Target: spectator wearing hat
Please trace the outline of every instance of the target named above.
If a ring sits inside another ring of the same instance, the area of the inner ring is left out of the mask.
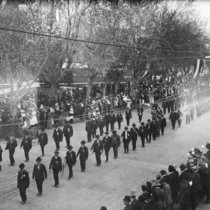
[[[116,116],[116,119],[118,123],[118,129],[121,129],[121,124],[123,120],[123,117],[121,112],[119,111]]]
[[[32,146],[32,140],[29,136],[28,131],[25,131],[25,135],[21,143],[20,149],[21,148],[23,147],[26,160],[24,161],[27,162],[29,161],[29,151],[31,150]]]
[[[51,161],[49,167],[50,172],[52,168],[53,172],[53,174],[55,183],[53,187],[56,187],[57,188],[59,184],[59,170],[61,173],[62,169],[62,161],[60,156],[59,155],[59,151],[57,150],[55,150],[54,155],[51,159]]]
[[[142,205],[142,209],[145,210],[155,210],[157,209],[153,206],[151,204],[152,199],[153,199],[151,194],[150,193],[146,193],[144,199],[145,199]]]
[[[76,154],[72,149],[74,148],[71,146],[72,145],[68,146],[68,152],[67,150],[65,159],[66,163],[67,164],[69,169],[69,173],[68,180],[70,180],[73,176],[73,167],[76,163]]]
[[[125,206],[124,210],[133,210],[133,206],[130,205],[131,199],[132,198],[128,195],[126,195],[123,200]]]
[[[116,158],[117,160],[118,154],[118,148],[121,144],[120,136],[119,136],[115,130],[112,131],[112,136],[111,136],[113,151],[115,160]]]
[[[25,167],[24,163],[21,163],[19,166],[20,169],[18,173],[17,182],[17,188],[19,189],[20,195],[20,196],[22,200],[21,204],[25,204],[27,200],[26,191],[26,190],[29,186],[30,182],[29,173],[24,169]]]
[[[160,181],[155,180],[155,181],[152,186],[152,187],[154,190],[157,196],[156,199],[155,205],[158,210],[164,210],[165,208],[165,204],[164,197],[165,193],[163,189],[162,190],[162,185],[158,182]]]
[[[126,109],[125,114],[126,122],[128,127],[130,124],[130,120],[132,117],[131,110],[130,109]]]
[[[81,146],[78,151],[77,154],[77,158],[79,155],[80,160],[81,172],[85,172],[86,168],[86,161],[88,158],[89,154],[88,149],[85,145],[86,142],[84,140],[82,141],[81,142]]]
[[[38,137],[38,142],[40,145],[42,154],[42,158],[45,154],[44,149],[45,147],[48,143],[48,136],[46,132],[45,133],[45,128],[43,128],[45,127],[41,128],[41,132]]]
[[[136,143],[138,135],[138,129],[136,128],[136,124],[134,123],[133,122],[132,127],[130,130],[130,137],[132,141],[132,148],[135,152],[136,148]]]
[[[38,192],[37,196],[41,196],[43,191],[43,186],[42,186],[44,181],[47,177],[47,171],[45,165],[40,162],[42,161],[41,157],[38,157],[36,160],[37,163],[35,164],[33,169],[32,178],[35,179],[37,186]]]
[[[70,139],[73,135],[73,128],[70,124],[70,123],[69,119],[70,120],[67,116],[66,121],[66,122],[63,129],[63,135],[65,136],[66,142],[66,147],[68,148],[70,145]]]
[[[181,164],[180,166],[180,170],[181,172],[179,176],[179,183],[187,178],[188,176],[189,171],[188,170],[185,164]]]
[[[130,132],[128,131],[128,127],[123,128],[125,129],[122,133],[121,135],[122,141],[124,145],[124,153],[128,153],[129,152],[129,148],[130,136]]]
[[[146,194],[150,194],[147,186],[146,185],[142,185],[141,187],[142,191],[142,194],[138,197],[138,201],[140,202],[144,202],[146,198]]]
[[[91,148],[91,151],[92,149],[94,154],[95,152],[96,162],[96,166],[100,166],[101,164],[101,155],[103,151],[103,143],[99,138],[101,137],[98,135],[96,135],[96,139],[93,144]]]
[[[140,205],[138,200],[136,199],[136,195],[135,191],[131,191],[130,198],[131,196],[131,200],[130,204],[133,208],[133,210],[139,210],[140,209]]]
[[[7,144],[6,145],[5,150],[9,150],[10,166],[14,166],[15,164],[14,156],[15,150],[15,149],[17,146],[17,141],[14,137],[10,136],[8,137],[6,137],[5,140],[7,140]]]
[[[147,136],[147,129],[144,123],[145,122],[142,122],[140,128],[139,126],[139,130],[137,131],[139,131],[139,135],[141,139],[143,149],[145,146],[145,139]]]
[[[114,130],[114,125],[116,121],[116,117],[112,111],[111,116],[110,120],[111,119],[110,123],[111,127],[111,131]]]
[[[104,136],[102,141],[103,143],[103,147],[105,152],[106,160],[105,162],[108,162],[109,156],[109,152],[111,148],[112,144],[112,142],[111,138],[108,134],[108,132],[105,132],[105,136]]]
[[[168,170],[168,171],[170,174],[169,173],[169,178],[168,182],[170,186],[171,190],[172,201],[171,208],[172,210],[174,205],[177,201],[178,195],[178,188],[179,174],[174,167],[175,166],[169,165]]]
[[[58,123],[55,123],[55,128],[53,132],[53,138],[55,142],[56,148],[56,150],[59,150],[60,148],[60,143],[63,139],[63,134],[61,129],[59,128],[58,127]]]

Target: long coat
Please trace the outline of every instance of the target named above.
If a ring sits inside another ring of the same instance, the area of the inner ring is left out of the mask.
[[[63,133],[65,137],[72,137],[73,135],[73,127],[71,125],[67,124],[65,126],[64,124]]]
[[[179,173],[177,171],[173,171],[169,176],[169,184],[171,188],[171,192],[172,200],[175,201],[177,199],[178,195],[178,187],[179,177]]]
[[[30,181],[29,174],[28,172],[24,170],[22,172],[21,169],[18,173],[17,182],[17,188],[20,189],[27,189],[29,187]]]
[[[39,165],[35,164],[34,167],[32,175],[33,180],[34,178],[36,179],[38,178],[42,180],[43,182],[47,177],[47,172],[46,168],[44,164],[40,164],[39,169],[38,166]]]
[[[111,137],[112,143],[112,147],[119,147],[121,144],[120,136],[117,134],[116,135],[112,135]]]
[[[62,132],[60,128],[56,128],[58,129],[54,129],[53,136],[55,142],[61,142],[63,140],[63,136]]]
[[[125,140],[130,141],[130,133],[127,129],[127,140],[125,134],[125,130],[124,130],[121,135],[122,141],[125,142]]]
[[[17,140],[15,138],[11,138],[13,139],[7,141],[7,146],[6,144],[5,150],[15,149],[17,146]]]
[[[97,141],[99,140],[95,140],[91,148],[92,151],[93,149],[93,152],[98,153],[102,153],[103,149],[103,142],[101,140]]]
[[[106,136],[108,137],[104,136],[102,142],[103,142],[103,146],[106,151],[109,151],[112,145],[112,141],[110,136]]]
[[[54,155],[51,159],[50,166],[49,164],[49,169],[53,168],[52,169],[52,170],[59,171],[63,170],[62,169],[62,161],[60,156],[55,157]]]
[[[78,151],[77,154],[77,158],[79,155],[80,160],[87,160],[89,155],[88,148],[85,146],[81,147],[83,146],[81,146]]]
[[[66,159],[66,164],[69,166],[75,165],[76,163],[76,153],[73,151],[67,151],[66,154],[65,161]]]
[[[21,143],[21,148],[22,146],[24,150],[29,151],[32,147],[32,139],[28,136],[29,137],[24,137]]]
[[[45,133],[41,132],[43,133],[40,133],[38,139],[38,143],[42,146],[44,146],[48,144],[48,137],[47,133],[43,132]]]

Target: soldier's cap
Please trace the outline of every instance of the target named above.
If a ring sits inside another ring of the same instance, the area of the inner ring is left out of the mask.
[[[59,154],[59,151],[57,150],[54,151],[55,154]]]
[[[37,157],[36,160],[38,162],[39,162],[43,159],[41,157]]]
[[[71,145],[67,147],[69,150],[73,149],[73,147]]]
[[[106,132],[105,132],[106,135],[110,133]]]
[[[126,195],[123,200],[124,201],[126,201],[130,203],[131,199],[129,195]]]
[[[83,140],[79,143],[84,144],[86,143],[85,140]]]
[[[24,168],[25,166],[24,162],[23,164],[22,162],[19,166],[20,169]]]
[[[96,135],[97,140],[100,136],[101,135]]]
[[[126,130],[128,130],[128,127],[123,128]]]
[[[132,126],[136,126],[135,122],[134,124],[133,122]]]
[[[130,195],[131,197],[135,197],[136,195],[135,191],[131,191]]]

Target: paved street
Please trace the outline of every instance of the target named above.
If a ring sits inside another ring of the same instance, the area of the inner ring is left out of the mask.
[[[209,142],[210,131],[209,127],[210,121],[210,114],[206,114],[194,120],[190,125],[186,125],[183,121],[183,126],[173,131],[170,123],[167,118],[167,126],[165,134],[149,145],[147,143],[145,148],[141,148],[141,143],[139,137],[137,144],[137,151],[132,151],[128,154],[124,154],[122,145],[119,150],[119,157],[117,160],[113,159],[113,150],[110,151],[110,161],[106,164],[104,154],[102,154],[102,163],[101,167],[95,167],[95,156],[91,151],[87,164],[87,171],[81,174],[79,160],[74,168],[74,177],[69,182],[67,179],[68,173],[67,168],[64,172],[64,177],[60,179],[60,185],[57,189],[52,187],[54,183],[51,173],[48,178],[44,183],[43,197],[36,197],[37,190],[35,183],[32,182],[27,192],[28,198],[27,205],[21,206],[19,193],[17,192],[9,196],[0,199],[1,210],[15,210],[19,207],[29,210],[47,209],[51,210],[60,209],[65,210],[69,209],[74,210],[86,210],[99,209],[102,205],[107,206],[108,210],[122,210],[124,207],[122,199],[127,194],[129,195],[131,190],[135,190],[138,196],[141,192],[141,185],[154,178],[157,173],[162,169],[167,169],[168,164],[173,164],[179,166],[182,162],[186,162],[187,153],[191,148],[196,147],[200,148],[200,146]],[[13,167],[6,166],[9,162],[8,151],[3,152],[2,172],[0,174],[0,189],[2,194],[6,192],[6,186],[13,186],[14,190],[16,186],[16,177],[18,170],[18,166],[24,159],[24,151],[19,148],[20,140],[15,156],[17,166]],[[70,142],[74,148],[73,150],[77,152],[81,140],[86,140],[86,133],[84,130],[85,122],[73,123],[74,135]],[[53,154],[55,147],[53,140],[51,138],[52,134],[52,130],[48,130],[49,142],[46,148],[46,155],[43,159],[43,163],[46,163],[46,167],[49,168],[49,161]],[[41,155],[41,151],[36,139],[34,140],[32,150],[30,153],[30,162],[25,165],[27,170],[32,169],[37,156]],[[64,140],[61,144],[61,149],[60,156],[64,158],[66,150]],[[150,118],[150,109],[146,109],[142,120],[145,121]],[[135,110],[130,124],[135,123],[139,128],[136,112]],[[12,181],[1,182],[11,176],[15,176]],[[200,205],[199,209],[207,210],[210,206]],[[1,142],[2,147],[5,148],[5,142]],[[88,149],[93,143],[87,143]],[[118,134],[121,134],[122,130],[117,130]],[[125,119],[122,127],[125,128]]]

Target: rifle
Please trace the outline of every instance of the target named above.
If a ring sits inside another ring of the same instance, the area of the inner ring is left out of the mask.
[[[62,177],[63,177],[65,165],[66,165],[66,161],[64,157],[64,159],[62,169]]]

